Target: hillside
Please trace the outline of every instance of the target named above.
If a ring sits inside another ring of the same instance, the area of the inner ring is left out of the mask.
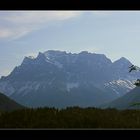
[[[23,109],[24,107],[21,105],[17,103],[13,100],[1,93],[0,94],[0,111],[11,111],[19,109]]]
[[[104,108],[111,107],[111,108],[124,109],[140,109],[140,105],[134,105],[132,104],[139,103],[140,103],[140,87],[137,87],[135,88],[123,96],[105,105],[104,104]]]

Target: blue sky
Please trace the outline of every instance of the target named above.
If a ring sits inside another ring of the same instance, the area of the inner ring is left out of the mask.
[[[123,56],[127,58],[136,65],[140,66],[140,11],[0,11],[0,76],[4,76],[8,74],[12,71],[14,67],[20,65],[24,57],[32,55],[35,56],[37,55],[39,51],[42,52],[52,49],[57,50],[64,50],[68,52],[74,52],[78,53],[84,50],[91,52],[97,53],[104,54],[113,61],[118,59]]]

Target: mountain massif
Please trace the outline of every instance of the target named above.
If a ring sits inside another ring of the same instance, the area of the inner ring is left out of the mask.
[[[118,60],[113,62],[103,54],[90,53],[86,51],[83,51],[77,54],[75,53],[68,53],[64,51],[49,50],[43,53],[39,52],[38,56],[36,58],[30,57],[25,57],[23,61],[20,66],[15,67],[13,71],[7,76],[0,79],[0,91],[1,91],[11,98],[24,105],[31,107],[49,106],[50,107],[59,107],[76,106],[76,105],[84,107],[91,106],[99,106],[105,103],[110,102],[124,95],[135,87],[132,82],[139,77],[140,77],[140,73],[136,72],[129,73],[127,68],[133,64],[130,61],[123,57]]]

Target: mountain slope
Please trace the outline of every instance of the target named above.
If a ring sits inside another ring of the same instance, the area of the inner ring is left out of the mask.
[[[113,101],[112,102],[105,105],[104,106],[105,108],[108,107],[120,109],[140,109],[140,105],[131,106],[136,103],[140,103],[140,87],[137,87],[135,88],[123,96]]]
[[[0,111],[11,111],[24,108],[23,106],[17,103],[13,100],[4,95],[5,94],[0,93]]]
[[[124,95],[128,92],[135,88],[136,86],[134,84],[134,80],[118,79],[120,80],[114,80],[110,82],[104,84],[103,89],[103,90],[107,91],[111,93],[115,92],[118,96],[119,97],[123,96]]]
[[[45,106],[52,107],[56,107],[61,108],[69,106],[79,106],[84,107],[93,106],[97,106],[101,104],[101,103],[105,103],[111,101],[113,97],[113,99],[114,99],[113,95],[109,93],[104,92],[100,90],[95,87],[82,87],[82,86],[78,88],[74,88],[69,91],[63,90],[57,87],[58,88],[51,88],[47,87],[43,89],[43,88],[40,89],[35,91],[31,91],[23,96],[16,94],[16,93],[11,96],[11,98],[12,98],[23,104],[27,106],[34,107]]]

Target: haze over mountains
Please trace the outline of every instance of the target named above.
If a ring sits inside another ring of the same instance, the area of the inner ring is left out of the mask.
[[[99,106],[102,104],[107,103],[124,95],[135,87],[132,82],[139,77],[140,77],[140,73],[136,72],[129,73],[127,68],[133,64],[130,61],[123,57],[118,60],[113,62],[103,54],[90,53],[86,51],[83,51],[78,54],[74,53],[68,53],[64,51],[59,51],[49,50],[43,53],[39,52],[38,56],[36,58],[30,57],[25,57],[21,65],[16,67],[9,75],[0,79],[0,91],[4,93],[11,98],[24,105],[31,107],[47,106],[54,107],[59,107],[74,106],[76,105],[84,107],[89,106]]]

